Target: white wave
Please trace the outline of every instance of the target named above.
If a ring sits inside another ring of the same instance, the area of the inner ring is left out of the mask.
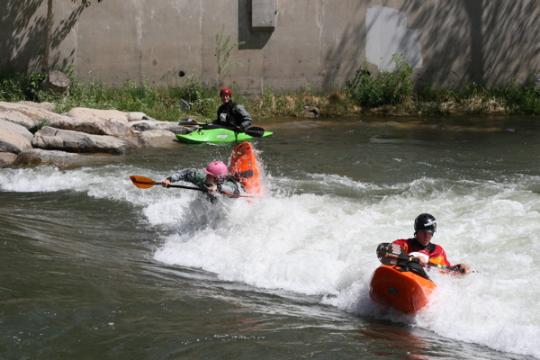
[[[413,236],[412,220],[419,212],[430,212],[438,218],[439,227],[433,241],[444,246],[451,262],[466,262],[479,271],[464,278],[436,276],[438,287],[430,306],[416,317],[416,325],[450,338],[481,344],[495,349],[540,357],[540,351],[532,340],[540,336],[540,284],[536,274],[540,269],[540,196],[537,177],[523,176],[495,181],[465,180],[456,181],[422,178],[411,182],[388,185],[366,184],[347,178],[317,174],[299,180],[268,177],[271,191],[268,197],[252,202],[241,200],[223,201],[220,206],[212,206],[198,192],[167,189],[139,190],[130,183],[129,176],[144,170],[122,166],[111,166],[99,169],[91,168],[63,171],[49,167],[30,169],[3,169],[0,173],[0,186],[3,191],[78,191],[93,197],[127,202],[142,208],[141,215],[156,229],[164,228],[162,244],[153,256],[164,263],[204,269],[227,281],[243,282],[264,289],[281,289],[302,294],[320,295],[322,302],[360,315],[383,316],[398,321],[407,320],[372,303],[368,296],[369,282],[373,271],[378,265],[375,250],[377,243]],[[326,190],[337,188],[350,189],[338,197]],[[150,173],[150,177],[160,179],[168,174]]]
[[[157,180],[164,178],[165,174],[150,173],[146,170],[123,166],[109,166],[98,168],[84,168],[66,171],[50,166],[44,166],[28,169],[3,169],[0,173],[0,189],[4,191],[23,192],[48,192],[69,191],[85,193],[92,198],[125,201],[140,206],[149,206],[176,198],[189,199],[193,197],[192,191],[173,191],[156,186],[153,190],[142,190],[135,187],[129,178],[130,175],[143,173]]]
[[[197,233],[184,236],[180,233],[169,237],[155,254],[156,259],[165,263],[205,269],[216,274],[222,280],[244,282],[261,288],[286,290],[306,294],[320,294],[322,302],[363,315],[390,317],[397,321],[408,321],[412,319],[382,309],[371,302],[368,295],[370,276],[378,264],[374,251],[378,243],[413,236],[413,218],[420,212],[430,212],[439,219],[439,229],[433,241],[444,246],[452,262],[466,262],[478,271],[465,278],[437,277],[439,288],[431,306],[417,316],[415,324],[451,338],[486,345],[495,349],[540,357],[540,352],[530,340],[540,335],[540,307],[536,301],[540,294],[540,283],[534,275],[540,268],[537,256],[540,252],[540,196],[521,184],[473,181],[461,181],[450,184],[433,179],[420,179],[408,184],[398,184],[400,190],[377,201],[312,194],[275,195],[253,204],[237,203],[228,209],[222,222],[213,227],[206,227]],[[289,186],[294,187],[294,180],[287,179]]]

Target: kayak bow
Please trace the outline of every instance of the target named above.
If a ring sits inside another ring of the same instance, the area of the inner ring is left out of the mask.
[[[390,307],[407,314],[414,314],[428,304],[430,295],[436,287],[434,282],[408,270],[404,270],[401,266],[382,265],[375,270],[371,280],[369,293],[371,298],[376,302]]]

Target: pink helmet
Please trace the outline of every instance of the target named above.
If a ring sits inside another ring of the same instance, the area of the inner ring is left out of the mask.
[[[228,175],[228,170],[226,165],[221,161],[211,161],[204,170],[206,174],[219,178],[220,178],[224,177]]]

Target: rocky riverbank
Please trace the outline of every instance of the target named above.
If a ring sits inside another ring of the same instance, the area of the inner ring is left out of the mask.
[[[188,132],[189,128],[177,125],[173,122],[157,121],[140,112],[125,112],[114,110],[101,110],[77,107],[64,114],[59,114],[53,111],[54,107],[52,103],[36,103],[23,101],[15,103],[7,102],[0,102],[0,167],[21,166],[28,166],[40,164],[51,164],[61,167],[72,166],[88,161],[88,154],[121,154],[134,149],[144,147],[167,147],[175,145],[175,134]]]

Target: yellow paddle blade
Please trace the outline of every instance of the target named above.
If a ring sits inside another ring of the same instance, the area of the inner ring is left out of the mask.
[[[139,188],[143,189],[147,189],[159,184],[159,183],[150,178],[142,176],[132,175],[134,176],[130,176],[130,178],[134,185]]]

